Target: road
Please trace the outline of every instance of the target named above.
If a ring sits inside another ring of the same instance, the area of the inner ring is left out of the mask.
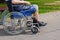
[[[0,31],[0,40],[60,40],[60,11],[56,11],[58,12],[50,12],[45,14],[41,14],[40,17],[40,21],[43,21],[47,23],[47,25],[43,27],[41,27],[41,28],[37,34],[33,34],[29,31],[30,32],[23,33],[19,35],[6,35],[2,29]],[[1,25],[0,27],[2,27]]]

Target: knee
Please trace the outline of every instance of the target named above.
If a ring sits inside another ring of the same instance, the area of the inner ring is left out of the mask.
[[[33,6],[37,8],[38,8],[38,5],[34,4]]]

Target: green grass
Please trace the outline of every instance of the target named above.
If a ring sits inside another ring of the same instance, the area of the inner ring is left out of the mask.
[[[29,1],[34,4],[38,4],[40,6],[44,4],[45,3],[50,2],[54,2],[56,0],[26,0]]]
[[[48,3],[52,3],[50,2],[59,1],[57,0],[26,0],[29,1],[33,4],[37,4],[39,7],[39,13],[43,13],[52,11],[56,10],[60,10],[60,6],[56,6],[58,5],[54,6],[53,5],[51,6],[46,6],[43,4]]]
[[[6,6],[6,4],[5,3],[1,3],[0,6],[1,7]],[[0,19],[2,15],[2,14],[0,11]]]
[[[40,6],[39,9],[39,13],[43,13],[52,11],[56,10],[60,10],[60,6]]]
[[[6,16],[9,12],[10,11],[5,11],[6,15],[5,13]],[[0,11],[0,19],[2,17],[2,13]]]
[[[5,3],[1,3],[0,6],[0,7],[5,6],[7,5]]]

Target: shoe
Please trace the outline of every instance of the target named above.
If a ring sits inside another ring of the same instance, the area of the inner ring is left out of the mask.
[[[40,28],[42,26],[46,26],[48,24],[43,22],[37,21],[34,17],[33,19],[33,23],[39,23],[38,24],[38,25],[36,24],[35,26],[39,27],[38,26],[39,25]]]
[[[48,24],[43,22],[38,22],[39,26],[46,26]]]
[[[46,24],[48,23],[40,22],[36,22],[39,23],[34,25],[39,28],[40,27],[48,25]]]

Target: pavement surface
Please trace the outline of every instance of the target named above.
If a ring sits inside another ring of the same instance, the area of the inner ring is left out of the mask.
[[[41,14],[40,17],[40,21],[43,21],[47,23],[47,25],[43,27],[41,27],[41,28],[37,34],[33,34],[29,31],[30,32],[23,33],[19,35],[6,35],[2,29],[0,31],[0,40],[60,40],[60,11],[56,11],[58,12],[50,12],[45,14]],[[4,26],[1,25],[0,27],[2,28]]]

